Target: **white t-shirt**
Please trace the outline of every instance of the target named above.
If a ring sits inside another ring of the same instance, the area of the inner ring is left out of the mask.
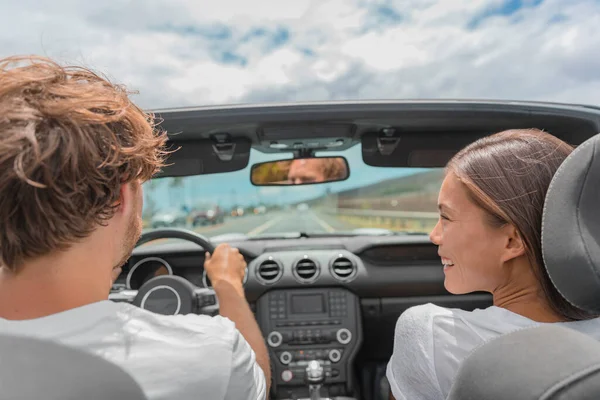
[[[458,309],[447,309],[431,304],[427,304],[410,308],[401,315],[396,324],[393,354],[387,366],[387,377],[390,384],[392,393],[397,400],[446,400],[460,364],[475,348],[501,335],[524,328],[536,326],[541,324],[505,309],[494,306],[484,309],[469,311]],[[590,320],[558,323],[564,326],[576,330],[600,340],[600,318]]]
[[[168,316],[152,313],[126,303],[117,303],[107,300],[41,318],[21,321],[13,321],[0,318],[0,332],[52,340],[96,354],[124,368],[141,386],[149,400],[169,399],[190,400],[209,399],[213,400],[266,399],[266,384],[263,372],[256,362],[255,353],[230,320],[219,316],[214,317],[195,315]]]

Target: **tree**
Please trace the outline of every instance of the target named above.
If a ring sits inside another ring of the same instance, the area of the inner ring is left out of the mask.
[[[145,200],[144,198],[143,218],[145,223],[151,219],[157,210],[157,206],[156,201],[154,197],[155,191],[159,184],[154,180],[150,180],[144,184],[144,194]]]
[[[182,199],[181,193],[181,189],[184,185],[183,177],[172,177],[169,183],[169,198],[171,207],[175,207],[177,204],[177,198]]]

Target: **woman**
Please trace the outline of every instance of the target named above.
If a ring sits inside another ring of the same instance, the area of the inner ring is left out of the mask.
[[[544,267],[541,250],[541,222],[545,196],[555,171],[574,148],[555,137],[536,129],[505,131],[480,139],[460,151],[448,164],[438,200],[440,219],[430,235],[431,241],[437,245],[445,276],[444,285],[449,292],[456,294],[484,291],[493,294],[493,306],[482,310],[469,311],[442,308],[431,304],[414,307],[402,314],[396,325],[394,351],[387,368],[387,375],[393,396],[398,400],[445,399],[461,361],[478,346],[499,335],[541,323],[561,323],[600,339],[600,320],[571,305],[555,289]]]

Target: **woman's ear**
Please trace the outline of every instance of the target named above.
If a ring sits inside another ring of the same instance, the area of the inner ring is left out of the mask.
[[[505,231],[505,246],[503,250],[502,261],[506,262],[518,257],[525,255],[526,251],[526,247],[521,235],[518,231],[514,226],[509,224],[503,228]]]

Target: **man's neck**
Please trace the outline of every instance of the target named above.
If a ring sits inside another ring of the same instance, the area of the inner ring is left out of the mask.
[[[39,318],[107,299],[110,288],[110,268],[102,268],[102,257],[95,258],[90,255],[82,259],[75,254],[66,254],[52,257],[45,257],[23,265],[16,273],[4,268],[0,268],[0,318],[12,320],[21,320]]]

